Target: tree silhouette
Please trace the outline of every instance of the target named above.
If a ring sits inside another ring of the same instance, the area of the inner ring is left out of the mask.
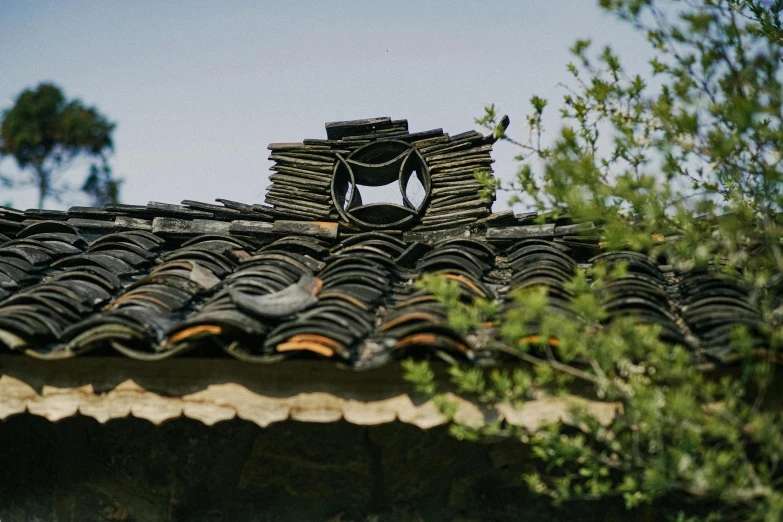
[[[42,208],[47,198],[59,198],[67,188],[63,183],[57,181],[56,176],[66,170],[77,157],[87,157],[91,159],[88,176],[81,189],[92,197],[94,203],[100,205],[118,200],[121,181],[112,178],[107,156],[113,149],[112,133],[116,125],[92,107],[85,106],[79,99],[68,100],[58,86],[48,83],[42,83],[34,89],[27,89],[20,93],[12,107],[4,111],[0,128],[0,154],[14,157],[19,168],[30,173],[29,180],[17,180],[6,177],[2,179],[4,186],[14,187],[32,185],[38,187],[38,207]]]

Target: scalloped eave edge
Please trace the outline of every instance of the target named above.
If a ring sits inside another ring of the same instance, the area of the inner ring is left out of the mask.
[[[40,394],[30,385],[14,377],[3,374],[0,378],[0,419],[23,413],[41,416],[52,422],[80,414],[104,423],[110,420],[132,416],[157,424],[183,416],[210,425],[237,417],[252,422],[261,427],[287,420],[325,423],[343,420],[356,425],[377,425],[397,421],[427,429],[448,423],[431,399],[418,405],[406,393],[382,400],[366,402],[343,398],[329,393],[303,393],[283,398],[260,395],[239,384],[231,383],[211,385],[199,392],[179,397],[163,396],[146,390],[132,380],[126,380],[107,393],[95,393],[92,384],[69,389],[44,386]],[[610,424],[623,406],[619,403],[592,401],[574,396],[541,399],[528,401],[517,407],[503,403],[490,408],[483,407],[448,392],[445,397],[456,405],[455,421],[475,428],[500,420],[533,432],[546,424],[556,422],[572,423],[570,411],[579,406],[605,425]]]

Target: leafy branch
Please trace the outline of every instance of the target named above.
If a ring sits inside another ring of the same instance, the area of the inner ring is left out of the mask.
[[[466,337],[489,327],[500,332],[501,343],[490,348],[520,362],[514,369],[450,368],[450,386],[478,401],[518,403],[542,397],[575,394],[622,403],[624,411],[605,427],[587,412],[573,411],[573,423],[551,425],[532,434],[509,426],[493,426],[492,433],[504,432],[529,444],[541,466],[525,476],[528,487],[557,501],[622,495],[629,510],[676,492],[712,503],[710,518],[777,521],[783,518],[783,476],[779,466],[783,453],[783,420],[773,394],[783,336],[783,236],[780,213],[783,206],[783,21],[783,1],[700,0],[665,5],[651,0],[601,0],[601,6],[645,34],[654,54],[647,77],[628,75],[611,47],[594,52],[589,40],[576,41],[559,116],[560,127],[552,139],[545,138],[547,99],[533,97],[523,140],[509,136],[493,105],[476,122],[519,150],[520,169],[512,182],[499,185],[489,177],[476,176],[490,189],[512,193],[510,204],[528,203],[538,213],[567,212],[572,218],[599,224],[605,250],[634,250],[667,262],[680,272],[701,269],[742,287],[763,320],[756,328],[734,328],[728,346],[734,366],[716,371],[697,342],[666,340],[659,325],[644,324],[632,315],[611,319],[604,308],[608,291],[625,277],[623,266],[597,266],[577,271],[566,289],[571,294],[568,314],[550,306],[547,287],[535,286],[513,292],[504,305],[495,301],[487,314],[487,303],[465,303],[447,283],[431,277],[421,283],[446,306],[453,329]],[[482,439],[486,432],[461,426],[454,433],[464,438]],[[426,361],[407,375],[413,381],[428,373]],[[430,390],[442,388],[432,375]],[[675,515],[685,521],[687,509]]]

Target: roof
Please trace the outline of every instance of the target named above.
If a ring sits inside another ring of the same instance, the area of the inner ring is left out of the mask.
[[[235,359],[245,364],[303,359],[354,370],[374,369],[409,356],[431,356],[483,365],[514,362],[508,352],[494,348],[497,331],[491,324],[479,335],[463,337],[448,327],[446,309],[431,295],[414,283],[424,273],[440,273],[458,284],[465,299],[479,297],[509,304],[512,288],[547,285],[551,311],[569,316],[569,292],[563,284],[579,265],[588,268],[595,263],[628,263],[628,274],[607,288],[606,305],[610,317],[633,315],[639,322],[659,324],[664,338],[691,347],[701,359],[727,360],[730,329],[739,324],[756,327],[762,319],[743,289],[721,275],[702,270],[684,272],[635,252],[601,252],[600,229],[592,223],[575,223],[566,216],[491,212],[492,197],[482,196],[474,171],[491,171],[492,139],[474,131],[450,136],[439,129],[409,134],[406,120],[376,119],[326,124],[327,139],[270,145],[273,172],[264,205],[217,199],[215,204],[184,200],[181,205],[151,202],[146,205],[107,205],[102,208],[73,207],[67,211],[0,209],[0,350],[6,362],[20,356],[55,362],[83,357],[128,358],[155,364],[167,359]],[[389,185],[389,193],[401,192],[402,203],[362,203],[361,187]],[[418,199],[409,191],[417,179]]]

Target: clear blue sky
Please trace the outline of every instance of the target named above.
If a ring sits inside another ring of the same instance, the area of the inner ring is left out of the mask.
[[[117,123],[112,164],[116,175],[124,178],[123,203],[144,204],[149,200],[176,202],[186,198],[209,202],[219,197],[262,203],[269,170],[267,143],[325,137],[324,122],[378,116],[408,119],[413,131],[441,127],[452,134],[472,129],[486,104],[494,103],[512,118],[511,135],[522,130],[531,94],[562,98],[559,82],[567,81],[568,49],[576,38],[591,37],[597,43],[612,43],[625,58],[641,63],[648,50],[641,36],[601,11],[592,0],[375,2],[365,1],[207,2],[185,1],[41,1],[7,0],[0,2],[0,108],[7,108],[20,91],[46,80],[60,85],[69,97],[77,97],[99,109]],[[515,173],[514,148],[500,143],[496,148],[496,175],[507,179]],[[0,194],[0,203],[11,200],[16,208],[28,208],[37,202],[33,191]],[[61,208],[85,202],[72,196],[59,205],[50,200],[46,207]],[[12,161],[0,162],[0,173],[14,173]],[[84,175],[81,167],[74,180]]]

